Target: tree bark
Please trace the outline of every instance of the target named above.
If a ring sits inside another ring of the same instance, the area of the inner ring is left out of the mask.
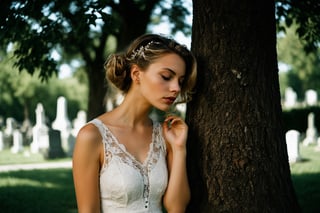
[[[278,75],[276,45],[275,2],[267,0],[256,1],[232,0],[193,0],[193,20],[192,49],[198,61],[198,77],[196,91],[193,100],[188,104],[186,120],[189,125],[188,154],[188,171],[192,194],[192,199],[188,207],[188,212],[300,212],[291,179],[281,113],[280,95]]]
[[[87,120],[90,120],[105,112],[106,110],[104,101],[105,99],[105,95],[107,91],[107,86],[105,78],[105,74],[103,68],[103,61],[101,61],[95,65],[89,66],[88,65],[87,70],[91,70],[88,72],[89,86],[88,111]]]

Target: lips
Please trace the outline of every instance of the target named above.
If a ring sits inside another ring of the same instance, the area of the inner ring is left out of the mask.
[[[164,100],[167,104],[171,104],[175,102],[174,101],[176,100],[176,97],[165,97]]]

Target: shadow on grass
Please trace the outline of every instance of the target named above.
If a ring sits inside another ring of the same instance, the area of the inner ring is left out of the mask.
[[[316,213],[320,212],[320,207],[319,203],[320,199],[320,173],[304,173],[302,174],[293,174],[291,175],[293,183],[298,199],[300,205],[303,213]]]
[[[24,171],[2,172],[0,174],[0,212],[7,213],[73,213],[77,213],[75,196],[71,169],[51,169],[49,170],[38,170]],[[319,203],[320,199],[320,173],[317,172],[313,173],[294,174],[291,175],[295,190],[303,213],[313,213],[320,212],[320,207]],[[304,162],[308,161],[306,158]]]
[[[22,171],[6,172],[0,173],[0,211],[13,213],[17,212],[30,213],[72,213],[77,212],[75,196],[71,169],[51,169],[49,170],[40,170]]]

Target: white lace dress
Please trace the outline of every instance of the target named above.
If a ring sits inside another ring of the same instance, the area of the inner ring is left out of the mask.
[[[162,213],[162,198],[167,186],[168,176],[166,160],[166,148],[162,133],[161,124],[154,122],[153,127],[152,140],[146,161],[141,163],[132,156],[126,149],[124,145],[119,143],[118,141],[108,128],[99,119],[94,119],[89,123],[93,123],[99,130],[101,134],[105,152],[105,161],[103,167],[100,172],[100,189],[101,207],[103,213],[140,213],[144,212],[153,213]]]

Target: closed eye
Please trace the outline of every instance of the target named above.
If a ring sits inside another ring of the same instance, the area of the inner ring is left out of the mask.
[[[166,81],[168,81],[172,78],[169,76],[170,77],[162,75],[160,76]]]

